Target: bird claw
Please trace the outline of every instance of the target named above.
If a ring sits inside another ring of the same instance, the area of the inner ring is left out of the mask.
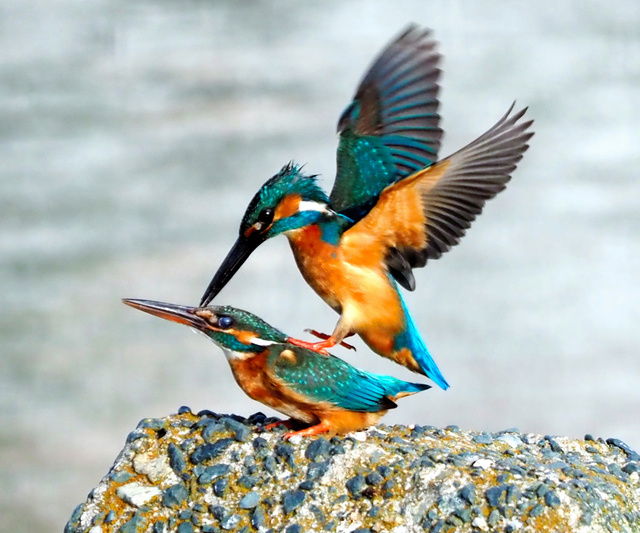
[[[294,421],[291,419],[287,419],[289,420],[281,420],[268,424],[262,428],[265,431],[270,431],[278,427],[279,426],[283,426],[287,429],[292,429],[295,425]],[[288,432],[287,435],[289,434]]]
[[[317,330],[309,329],[305,329],[304,331],[321,339],[326,340],[330,339],[332,337],[331,336],[325,333],[319,332]],[[343,340],[339,344],[344,347],[348,349],[356,351],[356,347],[348,343]]]
[[[299,436],[300,437],[305,437],[318,435],[330,432],[332,429],[331,425],[327,421],[323,421],[318,424],[309,427],[298,431],[287,432],[283,437],[285,440],[289,440],[293,437]]]
[[[297,339],[290,337],[286,339],[290,344],[310,350],[325,356],[329,356],[329,353],[326,348],[334,346],[335,343],[326,341],[324,341],[313,343]]]

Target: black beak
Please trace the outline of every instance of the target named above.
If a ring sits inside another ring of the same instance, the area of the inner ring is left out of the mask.
[[[195,314],[197,308],[167,303],[153,301],[134,299],[122,299],[123,303],[134,308],[159,317],[175,322],[193,327],[204,331],[207,327],[204,319]]]
[[[211,301],[224,287],[243,264],[254,250],[265,240],[258,235],[249,237],[240,236],[226,257],[211,281],[208,286],[200,302],[201,307],[207,306]]]

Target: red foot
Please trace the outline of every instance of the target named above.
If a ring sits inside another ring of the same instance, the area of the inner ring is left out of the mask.
[[[328,356],[329,354],[326,348],[330,348],[334,346],[335,342],[330,338],[326,340],[319,342],[313,343],[297,339],[291,337],[287,337],[286,341],[294,345],[311,350],[322,355]]]
[[[266,431],[270,431],[274,429],[279,426],[283,426],[287,428],[287,429],[291,429],[297,424],[291,419],[286,420],[274,422],[266,425],[262,428]]]
[[[307,332],[317,337],[322,339],[327,340],[331,338],[331,336],[325,333],[322,333],[312,329],[305,329],[305,332]],[[342,340],[339,344],[344,347],[348,349],[356,351],[356,349],[353,345],[349,344]],[[346,337],[349,337],[353,335],[353,333],[349,333]]]
[[[331,426],[328,422],[324,421],[318,424],[299,431],[287,432],[283,437],[286,441],[295,436],[305,437],[317,435],[329,432],[331,430]]]

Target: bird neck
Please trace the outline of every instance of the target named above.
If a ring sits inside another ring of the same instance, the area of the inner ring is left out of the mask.
[[[296,229],[287,233],[287,236],[292,244],[300,244],[320,241],[325,244],[335,247],[339,246],[340,240],[349,220],[343,217],[342,216],[325,216],[320,219]]]

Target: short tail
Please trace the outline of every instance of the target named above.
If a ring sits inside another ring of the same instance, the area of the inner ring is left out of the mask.
[[[407,396],[429,389],[431,386],[427,384],[407,382],[390,376],[378,375],[377,377],[384,388],[386,396],[394,402],[398,399]]]
[[[400,296],[406,319],[406,331],[401,334],[396,340],[396,350],[401,350],[404,348],[410,350],[416,363],[420,368],[422,373],[444,390],[448,389],[449,385],[433,359],[419,333],[402,297]]]

